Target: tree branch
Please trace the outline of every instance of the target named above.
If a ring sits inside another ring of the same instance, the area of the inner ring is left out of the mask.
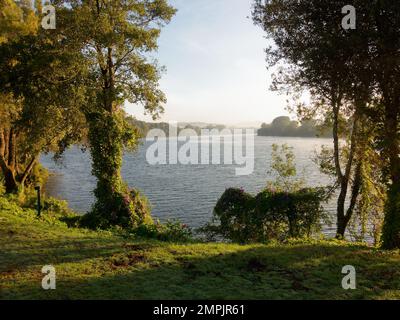
[[[26,180],[30,174],[37,160],[37,158],[38,157],[34,156],[26,168],[24,173],[23,174],[20,181],[21,185],[25,185],[24,184]]]
[[[345,217],[346,221],[350,221],[351,218],[353,214],[354,209],[356,205],[358,196],[359,196],[363,180],[362,175],[361,169],[362,165],[362,161],[360,160],[356,168],[354,180],[353,184],[351,197],[350,204]]]
[[[339,122],[339,111],[340,107],[339,106],[340,102],[336,101],[335,97],[332,99],[333,115],[334,119],[333,120],[333,128],[334,150],[334,158],[336,173],[338,180],[339,185],[342,182],[343,178],[343,174],[341,169],[340,158],[339,134],[339,128],[338,130]]]
[[[15,133],[13,128],[11,128],[9,132],[9,136],[8,159],[8,165],[12,170],[15,168],[16,160],[16,133]]]
[[[4,129],[0,129],[0,158],[3,158],[4,160],[5,152],[5,144]]]

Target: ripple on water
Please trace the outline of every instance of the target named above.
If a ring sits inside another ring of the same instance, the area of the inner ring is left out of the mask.
[[[125,155],[122,173],[124,178],[130,186],[140,189],[149,199],[152,205],[154,216],[162,221],[169,219],[179,219],[183,222],[193,227],[198,227],[209,221],[216,202],[227,187],[242,187],[254,194],[262,189],[269,177],[267,173],[271,160],[270,156],[272,144],[281,144],[286,143],[294,148],[299,172],[304,172],[307,182],[314,186],[326,185],[329,181],[328,177],[320,173],[317,167],[312,161],[314,151],[324,145],[331,145],[331,141],[327,139],[284,138],[256,137],[255,142],[254,173],[248,176],[235,176],[235,166],[229,165],[197,165],[193,166],[183,165],[169,165],[151,166],[146,161],[146,143],[139,148],[138,152]],[[53,172],[46,187],[47,192],[51,195],[67,200],[72,208],[77,211],[83,213],[89,211],[94,199],[92,192],[97,181],[91,174],[90,157],[88,152],[82,153],[79,148],[74,147],[66,152],[61,165],[56,165],[52,160],[50,155],[43,155],[40,160],[44,166]],[[334,234],[334,228],[326,226],[323,231],[329,235]],[[334,203],[330,203],[326,207],[332,214],[335,212]]]

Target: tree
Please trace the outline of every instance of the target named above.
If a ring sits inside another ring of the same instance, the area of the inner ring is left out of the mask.
[[[364,141],[370,141],[362,135],[367,132],[362,114],[372,100],[373,86],[372,72],[367,53],[368,46],[359,30],[355,32],[343,29],[340,23],[342,19],[341,9],[347,4],[343,1],[301,1],[281,0],[271,1],[255,0],[253,15],[255,23],[261,26],[274,41],[275,46],[267,49],[268,62],[271,66],[281,63],[289,67],[281,68],[274,82],[275,88],[291,92],[298,97],[305,91],[310,93],[312,98],[310,105],[298,104],[298,115],[304,119],[310,119],[318,115],[323,118],[323,122],[331,124],[333,128],[334,149],[329,159],[334,163],[328,167],[336,176],[339,193],[337,204],[337,238],[343,238],[348,224],[352,217],[360,195],[362,182],[361,169],[366,159],[362,156],[366,147]],[[346,137],[346,146],[340,147],[340,136]],[[346,210],[345,201],[350,196],[350,203]]]
[[[176,11],[164,0],[153,0],[103,1],[97,0],[84,1],[72,0],[70,1],[60,1],[57,11],[58,25],[71,26],[63,35],[79,44],[87,66],[91,71],[90,76],[85,79],[86,83],[88,102],[83,111],[89,127],[89,141],[92,160],[92,171],[97,179],[97,186],[95,190],[96,202],[89,216],[92,226],[103,227],[114,225],[130,227],[144,222],[147,218],[138,212],[135,200],[135,192],[131,192],[121,178],[122,157],[124,148],[134,148],[137,143],[138,132],[126,121],[123,108],[126,101],[136,104],[142,104],[147,112],[155,117],[162,112],[166,97],[157,86],[161,71],[156,62],[150,59],[149,53],[157,49],[157,41],[162,26],[170,21]]]
[[[376,76],[379,97],[384,108],[382,140],[382,151],[385,158],[388,159],[388,170],[385,174],[388,186],[388,198],[385,211],[385,220],[383,230],[383,247],[387,249],[400,248],[400,138],[399,134],[400,120],[400,8],[399,4],[389,0],[384,0],[380,1],[375,1],[371,9],[372,27],[370,32],[374,50],[367,52],[371,52],[371,60],[374,61],[374,69]],[[376,114],[373,115],[376,121]]]
[[[13,124],[17,119],[21,109],[20,102],[16,101],[10,93],[0,93],[0,100],[0,167],[5,180],[6,192],[10,193],[15,192],[18,188],[18,180],[23,185],[33,167],[32,162],[27,165],[23,172],[17,174],[16,137],[16,133]],[[1,15],[0,28],[0,44],[6,44],[10,41],[18,39],[18,37],[36,34],[38,25],[37,19],[31,7],[25,2],[21,2],[20,7],[13,0],[5,0],[0,2]]]
[[[38,25],[38,21],[37,17],[32,9],[31,2],[26,0],[22,1],[2,0],[0,2],[0,18],[1,16],[0,25],[0,44],[8,42],[10,38],[11,39],[15,40],[22,36],[31,35],[37,32]]]
[[[273,143],[272,147],[271,158],[271,168],[268,174],[275,177],[275,181],[268,181],[267,186],[268,189],[273,189],[278,192],[286,192],[286,193],[299,191],[300,189],[304,187],[304,179],[300,178],[297,178],[297,171],[295,161],[295,155],[292,148],[285,144],[280,146]]]
[[[79,80],[84,71],[80,68],[79,57],[66,43],[58,39],[56,35],[38,27],[37,21],[41,18],[34,14],[34,8],[23,2],[13,6],[6,2],[8,16],[13,19],[23,12],[23,16],[36,21],[30,24],[34,26],[29,32],[21,26],[21,33],[14,33],[10,37],[8,31],[1,34],[3,41],[0,47],[0,167],[5,179],[6,192],[13,193],[23,189],[32,179],[32,173],[37,165],[40,153],[53,151],[60,155],[69,144],[79,141],[82,137],[84,125],[84,120],[79,111],[80,106],[85,98],[79,87]],[[8,20],[3,20],[1,24],[3,30],[7,30]]]

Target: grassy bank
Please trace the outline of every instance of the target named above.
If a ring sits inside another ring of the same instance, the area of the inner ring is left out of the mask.
[[[400,252],[384,252],[361,245],[324,241],[312,243],[296,243],[285,245],[259,245],[243,246],[228,244],[176,244],[126,238],[110,233],[70,229],[61,223],[53,221],[38,221],[31,212],[3,206],[0,211],[0,299],[7,299],[386,299],[400,299]],[[357,290],[346,291],[341,288],[341,270],[344,265],[354,265],[357,270]],[[57,290],[44,291],[41,287],[41,268],[45,265],[54,265],[57,273]]]

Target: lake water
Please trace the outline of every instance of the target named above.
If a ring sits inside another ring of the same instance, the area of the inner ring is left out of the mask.
[[[129,186],[139,188],[149,199],[153,207],[152,215],[162,221],[169,219],[177,219],[193,227],[200,227],[210,220],[214,206],[221,195],[228,187],[242,187],[248,192],[256,194],[265,186],[267,180],[272,178],[268,174],[271,158],[272,144],[288,144],[294,148],[299,173],[304,175],[308,184],[312,186],[322,186],[329,183],[329,178],[319,172],[317,165],[312,160],[315,150],[319,150],[322,145],[332,145],[331,139],[298,138],[255,137],[254,173],[247,176],[235,176],[235,169],[239,166],[233,165],[150,165],[146,160],[146,151],[151,143],[147,142],[143,143],[137,152],[125,154],[122,174]],[[92,192],[95,187],[96,181],[91,174],[91,163],[89,151],[83,153],[79,148],[75,147],[67,151],[61,164],[54,164],[51,155],[43,155],[40,162],[54,174],[50,176],[46,189],[48,194],[68,201],[71,208],[83,214],[90,209],[94,199]],[[328,235],[334,235],[335,231],[334,225],[324,227],[324,233]],[[334,215],[335,210],[333,202],[326,205],[326,209]]]

